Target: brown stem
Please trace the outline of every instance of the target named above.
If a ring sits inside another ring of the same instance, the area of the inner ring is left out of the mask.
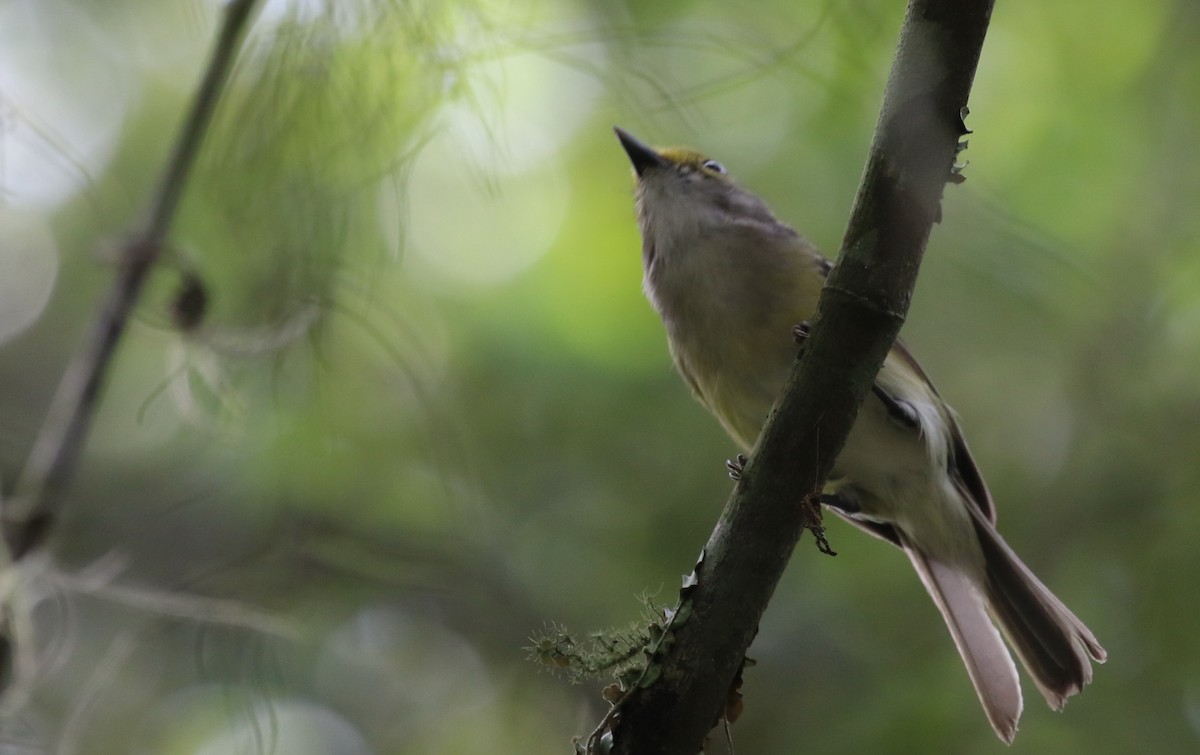
[[[161,255],[171,225],[231,69],[256,0],[229,0],[217,42],[149,209],[144,227],[121,247],[118,273],[93,329],[77,351],[66,370],[11,498],[4,501],[1,522],[9,562],[15,562],[44,541],[58,513],[61,492],[74,470],[113,356],[149,273]]]

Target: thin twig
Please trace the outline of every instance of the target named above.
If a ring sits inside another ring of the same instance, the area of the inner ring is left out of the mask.
[[[87,595],[149,614],[185,620],[192,622],[244,629],[270,636],[292,639],[299,637],[298,627],[280,616],[253,607],[242,602],[140,587],[132,587],[64,572],[54,572],[47,574],[51,582],[70,592]]]
[[[12,497],[3,503],[1,522],[5,536],[0,555],[11,564],[44,541],[59,509],[61,492],[74,470],[114,353],[151,268],[159,259],[198,154],[229,75],[256,0],[229,0],[225,7],[223,24],[206,70],[150,206],[144,227],[122,246],[117,277],[91,334],[79,348],[64,374]]]

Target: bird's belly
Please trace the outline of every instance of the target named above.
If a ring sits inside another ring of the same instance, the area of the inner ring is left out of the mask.
[[[775,402],[782,379],[764,378],[760,369],[752,373],[739,376],[723,373],[730,379],[710,381],[704,401],[730,435],[747,453],[752,449]],[[781,373],[786,376],[786,367]]]

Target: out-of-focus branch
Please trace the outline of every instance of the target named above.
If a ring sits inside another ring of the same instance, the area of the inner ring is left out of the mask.
[[[159,259],[192,170],[240,46],[242,38],[257,0],[229,0],[224,8],[224,18],[212,55],[150,206],[143,226],[120,249],[118,274],[94,326],[66,370],[12,496],[4,501],[0,518],[6,563],[14,563],[43,542],[58,514],[61,492],[74,470],[114,354],[149,272]]]
[[[624,696],[587,744],[589,750],[623,754],[694,755],[725,711],[730,692],[771,595],[803,530],[819,525],[818,496],[869,389],[904,320],[929,232],[939,216],[945,182],[959,178],[952,168],[965,129],[962,118],[991,13],[993,0],[910,0],[867,164],[837,264],[824,290],[803,358],[794,366],[786,388],[681,597],[681,602],[637,686]]]

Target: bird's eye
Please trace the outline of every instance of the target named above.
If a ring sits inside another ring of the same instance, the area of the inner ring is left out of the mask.
[[[713,172],[720,174],[725,174],[727,169],[719,162],[715,160],[709,159],[703,163],[702,167]]]

